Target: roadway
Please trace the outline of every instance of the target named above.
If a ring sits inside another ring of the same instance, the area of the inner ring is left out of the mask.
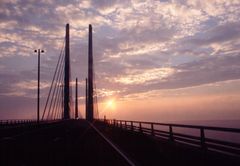
[[[173,166],[177,165],[192,166],[210,166],[214,165],[223,166],[238,166],[240,162],[237,160],[216,154],[212,154],[206,153],[197,149],[191,148],[176,144],[171,143],[165,140],[158,140],[150,136],[139,133],[128,131],[111,126],[109,126],[102,122],[95,122],[92,124],[84,120],[70,120],[66,121],[62,121],[49,123],[45,123],[38,125],[35,124],[23,126],[18,126],[7,128],[0,128],[0,166],[67,166],[84,165],[115,166],[140,165],[144,165],[148,166],[152,165]]]
[[[137,132],[133,132],[129,130],[121,129],[122,128],[112,126],[102,122],[96,122],[95,124],[102,133],[120,147],[122,151],[126,153],[131,160],[137,165],[152,166],[158,165],[167,166],[211,166],[215,165],[220,166],[240,166],[240,158],[238,157],[229,156],[222,154],[210,151],[204,151],[199,148],[176,142],[172,142],[172,141],[155,137],[141,133]]]
[[[91,127],[87,121],[83,120],[72,120],[68,121],[60,122],[49,124],[44,124],[37,126],[29,126],[7,129],[1,129],[0,140],[0,165],[7,166],[7,165],[12,166],[12,165],[21,166],[54,166],[92,165],[128,165],[124,159]]]

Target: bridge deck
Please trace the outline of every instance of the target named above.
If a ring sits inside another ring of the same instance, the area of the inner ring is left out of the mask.
[[[96,122],[96,126],[109,138],[116,144],[138,165],[156,165],[173,166],[177,165],[192,166],[211,166],[215,165],[222,166],[240,166],[240,158],[238,157],[229,156],[215,152],[205,151],[195,147],[193,147],[163,139],[159,139],[142,133],[129,131],[122,128],[106,125],[106,123],[100,122]]]
[[[41,166],[52,165],[50,166],[59,165],[127,165],[123,159],[113,150],[111,146],[102,139],[96,132],[93,128],[91,128],[88,122],[83,120],[77,121],[68,121],[45,125],[41,125],[40,127],[33,127],[28,126],[24,128],[16,128],[1,130],[1,140],[0,147],[1,151],[0,158],[0,165],[23,165],[32,166],[37,165]]]
[[[64,121],[47,124],[42,124],[38,126],[34,125],[30,125],[5,129],[0,129],[0,165],[24,165],[28,166],[49,165],[72,165],[117,165],[129,165],[123,157],[105,140],[96,131],[86,120],[71,120],[69,121]],[[174,144],[164,141],[158,140],[143,134],[132,132],[109,126],[101,122],[93,122],[95,127],[108,138],[109,138],[116,147],[120,149],[125,156],[136,165],[162,165],[166,166],[171,165],[193,165],[197,166],[204,165],[239,165],[239,161],[223,156],[213,154],[205,153],[196,149]]]

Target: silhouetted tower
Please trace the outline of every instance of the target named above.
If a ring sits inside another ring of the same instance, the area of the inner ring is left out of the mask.
[[[69,24],[66,24],[66,28],[65,45],[65,62],[64,85],[64,114],[63,119],[69,119],[70,117],[70,98],[69,91],[70,87],[69,89],[70,75],[70,52],[69,41],[70,43],[69,36]]]
[[[90,23],[89,28],[89,37],[88,54],[88,98],[87,119],[89,121],[93,121],[93,112],[94,108],[93,103],[93,58],[92,41],[92,27]]]
[[[85,100],[86,104],[85,102],[85,107],[86,119],[88,119],[88,80],[86,77],[86,90],[85,95],[86,95]]]
[[[79,118],[78,117],[78,80],[76,77],[76,85],[75,98],[75,119]]]

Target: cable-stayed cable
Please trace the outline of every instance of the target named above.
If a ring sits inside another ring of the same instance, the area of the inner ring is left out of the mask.
[[[55,85],[57,89],[56,94],[54,98],[54,100],[53,104],[54,102],[53,107],[51,113],[51,119],[54,119],[54,117],[57,107],[59,104],[58,102],[60,97],[61,97],[61,89],[60,85],[61,87],[61,82],[60,81],[63,74],[62,75],[62,71],[60,71],[60,74],[58,75],[60,75],[58,80],[57,81]]]
[[[63,50],[64,46],[65,40],[64,40],[62,48],[60,52],[60,55],[58,59],[57,65],[55,69],[54,75],[52,80],[50,88],[47,99],[44,109],[43,114],[41,119],[43,120],[45,115],[48,104],[52,89],[56,75],[59,64]]]
[[[61,97],[63,97],[62,94],[63,78],[64,74],[64,68],[63,66],[60,72],[60,76],[58,82],[57,97],[55,98],[54,105],[52,113],[52,117],[54,120],[57,116],[57,112],[58,113],[60,108],[61,108],[62,105],[61,100],[62,102]]]
[[[98,110],[98,106],[97,91],[96,84],[95,71],[95,67],[93,62],[93,87],[94,85],[93,90],[94,88],[93,93],[93,99],[94,105],[93,109],[94,108],[93,110],[94,112],[93,111],[94,119],[98,119],[99,117]]]
[[[53,102],[56,97],[55,96],[56,89],[58,82],[59,76],[59,72],[62,67],[61,66],[61,59],[59,65],[58,63],[56,70],[57,68],[57,72],[55,76],[58,76],[56,77],[58,78],[54,79],[53,84],[54,90],[53,88],[52,96],[50,102],[50,106],[49,104],[48,110],[47,119],[51,119],[48,117],[50,117],[52,109],[51,110]],[[60,59],[63,57],[61,53],[60,55]]]
[[[47,119],[52,119],[52,117],[56,103],[56,101],[58,93],[58,87],[59,89],[58,85],[61,72],[63,69],[62,63],[64,58],[65,57],[60,55],[61,59],[60,61],[60,65],[58,67],[57,71],[57,75],[54,85],[54,87],[51,100],[50,103],[49,109],[48,110]]]

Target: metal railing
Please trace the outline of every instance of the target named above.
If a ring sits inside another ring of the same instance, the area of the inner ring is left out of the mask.
[[[12,119],[8,120],[0,120],[0,128],[6,128],[18,126],[29,125],[34,125],[38,124],[37,120],[31,119]],[[62,119],[57,119],[53,120],[48,120],[40,121],[39,124],[43,124],[57,122],[61,120]]]
[[[240,129],[238,128],[233,128],[213,127],[205,126],[191,125],[175,124],[165,123],[143,122],[138,121],[116,120],[111,120],[105,119],[101,120],[109,125],[134,132],[142,133],[148,135],[158,138],[160,138],[174,142],[180,143],[193,146],[206,151],[213,151],[240,157]],[[209,137],[205,134],[210,132],[219,132],[222,134],[226,133],[235,134],[239,139],[238,141],[233,141],[214,137],[214,138]],[[186,130],[195,130],[195,134],[191,134]],[[180,131],[184,129],[186,131]]]
[[[32,123],[37,121],[36,120],[28,119],[12,119],[8,120],[0,120],[0,125],[10,125],[21,124],[26,123],[24,124],[28,123]]]

